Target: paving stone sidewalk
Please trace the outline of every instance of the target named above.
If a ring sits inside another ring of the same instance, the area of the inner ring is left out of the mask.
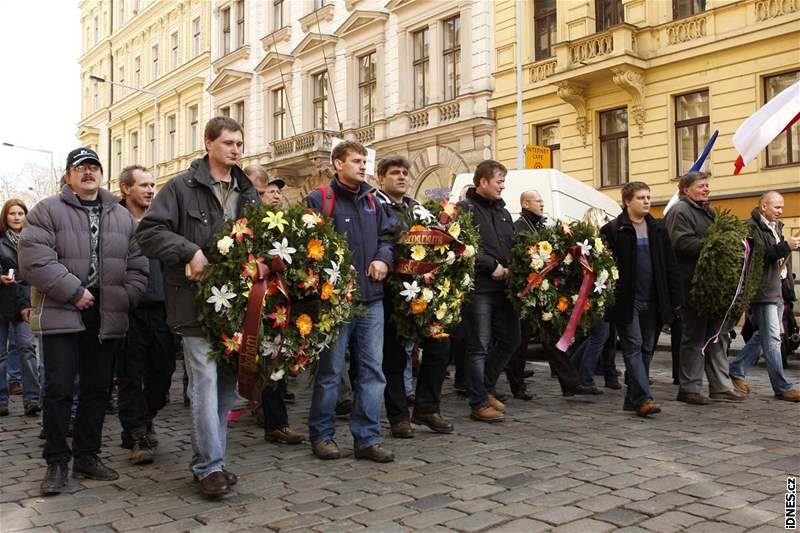
[[[104,457],[121,475],[116,482],[71,481],[71,493],[43,499],[37,491],[44,469],[38,419],[23,418],[20,397],[14,397],[11,416],[0,419],[0,531],[162,531],[379,531],[599,532],[610,531],[699,532],[782,531],[787,474],[800,474],[799,405],[774,400],[764,366],[754,368],[750,381],[753,392],[744,404],[718,403],[701,408],[676,402],[668,352],[658,352],[653,363],[654,393],[664,412],[648,421],[622,411],[623,391],[606,390],[603,396],[563,398],[545,362],[528,363],[537,373],[529,382],[534,401],[509,400],[507,421],[492,426],[469,421],[466,402],[453,391],[451,378],[445,382],[443,413],[454,421],[457,430],[451,435],[437,435],[420,426],[413,441],[385,438],[385,445],[396,451],[397,461],[386,465],[354,460],[346,420],[337,423],[337,440],[346,457],[334,462],[314,459],[307,444],[291,447],[268,444],[249,414],[230,423],[228,468],[241,476],[233,494],[221,501],[208,501],[198,494],[187,467],[191,453],[188,410],[181,404],[181,366],[175,374],[171,401],[157,421],[160,444],[155,464],[137,468],[127,462],[128,451],[119,447],[119,422],[115,416],[106,417]],[[292,386],[298,400],[289,407],[291,424],[304,432],[311,392],[303,382]],[[787,375],[798,382],[800,363],[795,360]]]

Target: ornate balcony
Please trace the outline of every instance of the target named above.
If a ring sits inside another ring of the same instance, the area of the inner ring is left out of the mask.
[[[270,149],[267,153],[268,161],[264,164],[267,168],[276,170],[290,178],[294,175],[309,175],[311,167],[318,170],[319,166],[329,160],[332,146],[332,137],[342,137],[340,132],[320,129],[302,133],[289,138],[270,142]]]

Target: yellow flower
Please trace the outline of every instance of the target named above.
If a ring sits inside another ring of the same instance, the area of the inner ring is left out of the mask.
[[[413,260],[419,261],[425,258],[426,254],[425,246],[420,245],[415,245],[411,247],[411,256]]]
[[[447,304],[443,303],[436,309],[435,316],[437,320],[443,320],[446,315],[447,315],[448,309]]]
[[[451,224],[448,229],[449,234],[455,238],[457,239],[460,235],[461,229],[460,225],[456,222],[456,223]]]
[[[447,252],[449,248],[447,244],[441,244],[443,245],[438,245],[434,246],[434,250],[437,252],[443,254],[441,255],[446,255]]]
[[[424,231],[425,229],[425,227],[417,224],[418,225],[413,225],[409,230],[409,232],[415,232]]]
[[[337,257],[339,265],[340,264],[344,261],[344,251],[341,247],[337,246],[334,253]]]
[[[552,248],[551,244],[547,241],[542,241],[537,244],[537,245],[541,253],[547,256],[549,256],[552,252]]]
[[[604,249],[604,244],[601,238],[597,237],[594,240],[595,251],[599,254],[603,253]]]
[[[278,211],[276,212],[268,212],[264,218],[262,219],[262,223],[268,224],[267,229],[276,229],[276,227],[281,234],[284,230],[284,227],[289,223],[284,217],[284,211]]]
[[[449,279],[445,278],[439,288],[439,296],[442,297],[446,296],[449,292],[451,287],[451,284]]]

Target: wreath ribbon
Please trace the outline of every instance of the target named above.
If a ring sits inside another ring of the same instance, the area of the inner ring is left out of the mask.
[[[258,385],[257,380],[258,339],[261,322],[261,316],[267,291],[268,284],[274,281],[280,293],[285,297],[287,304],[287,322],[291,313],[291,303],[288,287],[283,274],[287,268],[280,258],[274,257],[270,266],[260,262],[256,262],[256,272],[247,303],[241,344],[238,361],[238,392],[248,400],[257,401],[263,388]]]
[[[583,313],[585,304],[589,296],[594,279],[594,272],[585,255],[580,254],[578,259],[583,271],[583,280],[579,291],[578,298],[571,314],[566,328],[556,345],[559,350],[565,352],[572,343]],[[573,247],[572,250],[578,247]]]
[[[398,241],[403,244],[436,246],[447,245],[454,242],[458,245],[454,251],[456,257],[461,256],[466,248],[466,245],[441,228],[433,228],[408,232]],[[440,267],[442,263],[427,261],[420,261],[405,259],[397,259],[394,265],[394,272],[402,274],[413,275],[423,275],[432,272]]]
[[[743,264],[736,290],[731,302],[724,316],[717,332],[712,337],[707,340],[702,349],[702,353],[705,354],[705,351],[709,344],[713,343],[716,344],[719,340],[725,327],[729,315],[737,300],[744,289],[746,276],[753,250],[748,239],[743,239],[742,242],[744,246],[744,253]]]

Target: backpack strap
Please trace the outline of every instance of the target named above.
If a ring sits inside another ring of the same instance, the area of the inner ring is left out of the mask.
[[[376,206],[375,201],[372,194],[371,193],[367,193],[367,197],[368,201],[369,202],[372,209],[375,210]]]
[[[332,217],[334,207],[335,199],[335,191],[327,185],[324,185],[319,188],[322,196],[322,208],[321,212],[328,217]],[[328,201],[330,203],[328,206]]]

